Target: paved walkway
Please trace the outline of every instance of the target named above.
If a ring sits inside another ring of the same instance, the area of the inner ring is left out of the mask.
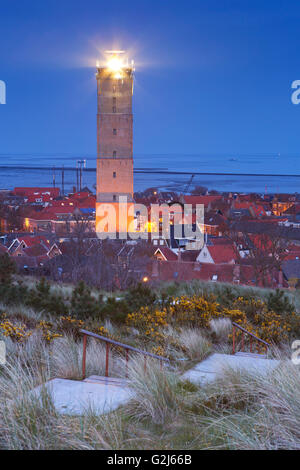
[[[128,381],[116,378],[109,378],[98,376],[91,376],[83,381],[70,380],[57,378],[49,381],[44,385],[52,396],[54,405],[57,411],[62,414],[75,415],[81,415],[90,410],[99,415],[115,410],[120,406],[128,403],[132,395],[128,385]],[[261,356],[253,354],[252,355],[239,353],[235,355],[228,355],[215,353],[203,361],[198,364],[192,369],[184,373],[182,378],[187,379],[196,384],[203,384],[215,380],[219,374],[221,374],[224,367],[229,366],[236,369],[244,369],[265,374],[278,365],[279,361],[262,358]],[[39,386],[31,392],[39,395],[43,386]]]
[[[110,378],[100,377],[95,381],[92,376],[84,381],[77,381],[57,378],[49,381],[44,385],[52,396],[54,405],[57,411],[62,414],[75,415],[82,415],[86,410],[91,410],[97,414],[103,414],[114,410],[126,403],[130,400],[130,391],[127,385],[126,381],[116,380]],[[39,394],[43,386],[39,386],[33,390],[33,393]]]
[[[247,370],[251,372],[258,372],[262,374],[266,374],[273,369],[279,364],[279,361],[265,358],[255,354],[244,354],[240,353],[233,355],[214,353],[206,359],[198,364],[193,368],[184,373],[182,377],[196,384],[202,384],[214,381],[218,376],[222,374],[222,370],[228,366],[237,370]]]

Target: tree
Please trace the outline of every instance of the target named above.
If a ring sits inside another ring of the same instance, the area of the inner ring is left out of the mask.
[[[253,272],[256,283],[266,287],[268,286],[273,287],[274,283],[273,281],[274,275],[281,269],[282,261],[286,258],[288,251],[288,246],[289,242],[286,231],[283,231],[282,227],[274,227],[270,225],[269,229],[263,233],[255,234],[242,233],[231,227],[225,235],[233,241],[236,246],[242,245],[248,249],[248,253],[246,257],[241,259],[240,262],[241,263],[253,266]]]
[[[204,195],[206,194],[208,189],[207,188],[203,186],[198,185],[196,186],[195,186],[193,190],[191,192],[192,195]]]
[[[11,277],[16,271],[16,266],[14,262],[11,258],[6,252],[5,254],[1,255],[0,256],[0,283],[5,284],[9,284],[11,281]]]
[[[101,311],[101,299],[94,297],[91,293],[91,289],[82,281],[80,281],[72,293],[71,303],[71,307],[72,313],[76,315],[77,317],[82,319],[87,317],[94,316],[99,316]]]

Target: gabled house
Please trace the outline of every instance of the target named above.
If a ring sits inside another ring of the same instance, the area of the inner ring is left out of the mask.
[[[210,245],[206,243],[205,244],[202,249],[198,255],[196,261],[200,263],[217,264],[235,264],[238,260],[238,255],[236,250],[233,244],[226,244]]]
[[[25,251],[34,247],[39,246],[40,251],[47,253],[50,247],[50,244],[46,237],[40,236],[25,236],[14,239],[8,248],[8,251],[11,256],[20,256],[25,255]]]
[[[154,257],[160,261],[176,261],[178,258],[177,254],[169,248],[166,246],[162,246],[158,248],[157,249],[154,254]]]

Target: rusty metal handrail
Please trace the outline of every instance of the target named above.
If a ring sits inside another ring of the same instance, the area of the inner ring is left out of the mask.
[[[248,331],[236,323],[232,321],[233,329],[233,354],[235,354],[235,329],[237,328],[242,331],[242,352],[244,349],[244,336],[245,334],[249,336],[250,336],[250,351],[252,354],[252,337],[258,343],[262,343],[266,349],[267,352],[270,346],[271,345],[267,342],[258,337],[252,333]],[[260,345],[258,345],[257,348],[258,353],[260,353]]]
[[[159,360],[162,367],[162,362],[170,362],[169,359],[163,357],[152,353],[147,352],[126,344],[105,337],[89,331],[88,330],[80,329],[79,332],[83,334],[83,346],[82,369],[82,375],[85,379],[86,365],[86,352],[87,336],[94,337],[92,338],[98,339],[106,343],[106,357],[105,376],[108,377],[109,365],[109,349],[110,345],[118,346],[125,349],[126,355],[126,368],[128,367],[129,351],[132,351],[143,355],[145,359],[144,366],[146,370],[146,357],[149,356]],[[127,376],[127,370],[126,373]]]

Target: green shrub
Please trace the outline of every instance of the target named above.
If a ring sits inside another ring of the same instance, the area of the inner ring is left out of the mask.
[[[112,322],[119,324],[125,324],[126,317],[129,312],[128,306],[125,300],[117,300],[113,297],[109,297],[106,302],[102,307],[101,310],[101,314],[102,318],[107,318],[108,316]]]
[[[134,312],[138,310],[144,306],[152,306],[157,299],[155,292],[148,286],[139,282],[138,284],[130,289],[125,296],[125,300],[128,306],[129,312]]]
[[[57,294],[51,293],[50,285],[48,281],[45,280],[45,278],[41,278],[34,288],[29,290],[25,301],[26,305],[31,307],[37,310],[43,310],[50,313],[57,315],[65,315],[68,311],[68,307],[65,302],[62,296]]]
[[[100,297],[96,298],[91,294],[91,289],[82,281],[80,281],[73,291],[71,299],[71,310],[72,314],[79,318],[85,318],[90,317],[101,316],[101,307],[102,305]]]
[[[16,271],[16,267],[15,263],[10,256],[6,253],[0,256],[0,283],[3,284],[9,284],[11,281],[11,277]]]
[[[279,314],[287,313],[291,313],[295,310],[295,306],[290,302],[288,298],[282,290],[278,289],[274,292],[275,293],[271,292],[269,294],[267,300],[268,309],[273,311]]]

